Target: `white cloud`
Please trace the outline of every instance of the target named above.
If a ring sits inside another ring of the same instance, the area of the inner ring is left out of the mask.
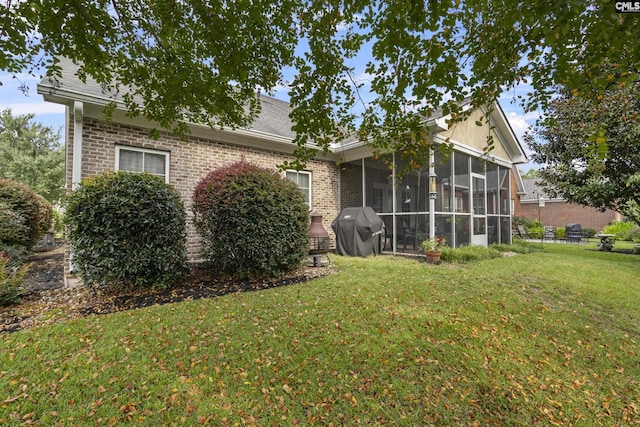
[[[65,107],[61,105],[47,102],[45,102],[41,95],[36,93],[36,85],[41,79],[26,73],[21,73],[14,76],[8,73],[0,73],[0,80],[3,84],[0,88],[0,110],[11,109],[13,115],[35,114],[37,121],[41,115],[60,115],[60,122],[64,122]],[[28,89],[27,95],[19,88],[20,84],[26,85]]]
[[[340,22],[337,26],[337,31],[342,32],[352,27],[353,23],[357,23],[361,21],[362,20],[364,16],[361,14],[355,14],[351,16],[351,21],[344,21]]]
[[[375,75],[365,72],[361,72],[363,73],[355,74],[352,76],[353,80],[356,84],[362,84],[365,86],[370,86],[375,76]]]
[[[505,112],[507,118],[513,130],[516,135],[521,141],[524,134],[535,122],[536,118],[533,114],[520,114],[514,111]]]

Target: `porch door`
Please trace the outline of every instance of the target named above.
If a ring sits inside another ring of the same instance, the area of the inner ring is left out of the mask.
[[[487,246],[488,242],[487,237],[486,197],[486,180],[484,176],[472,174],[472,219],[472,223],[471,244],[476,245]]]

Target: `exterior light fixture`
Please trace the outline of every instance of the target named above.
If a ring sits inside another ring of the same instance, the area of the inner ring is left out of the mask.
[[[437,176],[436,177],[435,173],[429,175],[429,199],[431,199],[435,200],[437,196],[437,179],[436,181]]]

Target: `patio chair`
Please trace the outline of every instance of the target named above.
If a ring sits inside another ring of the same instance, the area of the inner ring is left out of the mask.
[[[555,244],[556,238],[556,232],[555,227],[549,226],[544,226],[543,231],[543,233],[542,237],[543,241],[553,241]]]
[[[590,243],[589,235],[589,231],[587,230],[582,230],[581,233],[581,238],[580,243]]]
[[[517,227],[519,234],[522,239],[529,239],[528,234],[525,227],[522,225],[518,225]]]
[[[406,251],[407,241],[409,242],[409,245],[413,247],[413,251],[416,252],[416,234],[404,219],[401,224],[402,226],[402,234],[403,250]]]

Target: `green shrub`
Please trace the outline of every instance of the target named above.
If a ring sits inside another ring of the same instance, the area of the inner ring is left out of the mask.
[[[512,221],[513,227],[517,227],[518,225],[522,225],[528,230],[533,227],[537,227],[541,228],[543,226],[542,225],[539,221],[534,219],[530,219],[526,217],[517,215],[513,215],[512,217]]]
[[[442,249],[441,258],[442,262],[451,262],[449,263],[457,262],[461,263],[496,258],[503,256],[496,248],[472,245],[470,246],[464,246],[457,248],[446,247]]]
[[[616,234],[616,238],[621,240],[634,241],[638,241],[640,238],[640,227],[636,224],[632,222],[618,222],[620,223],[615,223],[610,227],[614,229],[615,233],[610,234]],[[608,231],[605,232],[608,233]]]
[[[28,268],[26,265],[14,265],[10,257],[4,252],[0,251],[0,306],[7,306],[19,302],[22,292],[21,286]]]
[[[640,243],[640,226],[634,223],[628,231],[625,236],[625,240],[630,240],[636,243]]]
[[[629,237],[630,231],[633,235],[632,229],[635,224],[632,222],[624,221],[614,221],[613,223],[603,228],[603,234],[614,234],[616,239],[625,240],[632,240],[632,237]]]
[[[48,231],[52,224],[52,207],[45,199],[24,185],[7,179],[0,179],[0,241],[5,245],[24,248],[29,251],[34,247],[42,235]]]
[[[177,191],[162,180],[150,174],[132,173],[119,171],[114,173],[106,173],[83,180],[77,189],[70,194],[65,215],[65,222],[68,232],[68,240],[72,248],[74,263],[86,286],[103,286],[168,287],[186,267],[186,216],[184,206]]]
[[[528,227],[527,231],[528,235],[529,238],[534,239],[539,239],[542,237],[543,231],[543,227],[538,225]]]
[[[298,267],[307,256],[309,237],[309,210],[304,196],[296,184],[272,171],[243,161],[212,170],[195,188],[193,199],[194,224],[202,239],[203,256],[219,271],[241,277],[255,277],[276,276]]]
[[[3,253],[7,262],[9,266],[17,268],[26,262],[27,258],[31,252],[26,247],[17,245],[10,245],[0,241],[0,253]]]
[[[519,241],[514,241],[514,243],[510,245],[502,244],[493,244],[489,247],[495,249],[501,252],[513,252],[522,254],[526,254],[534,252],[541,251],[542,249],[539,243],[527,242],[521,240]]]
[[[53,213],[53,223],[54,233],[56,237],[61,237],[64,231],[64,216],[62,212],[54,208]]]

